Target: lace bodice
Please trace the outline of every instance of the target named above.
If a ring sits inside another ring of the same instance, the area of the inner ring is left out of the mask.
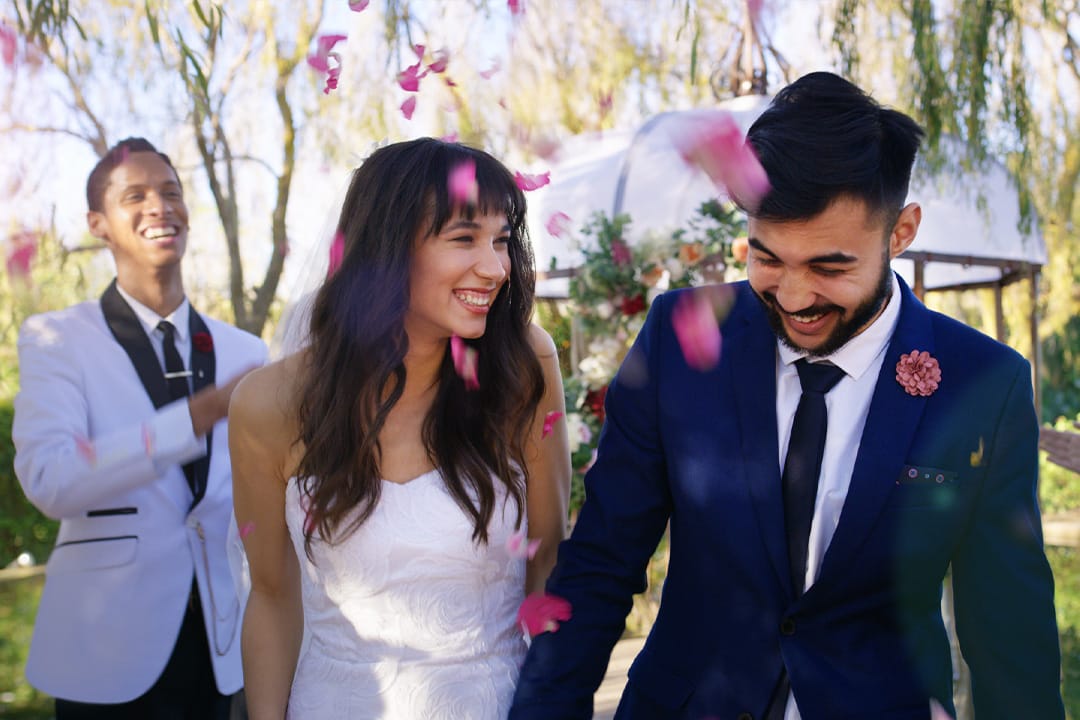
[[[302,530],[306,515],[297,481],[289,481],[285,516],[301,567],[304,616],[308,639],[299,661],[289,702],[289,717],[296,720],[381,718],[386,719],[505,719],[526,645],[515,623],[517,609],[524,595],[525,561],[508,555],[505,540],[514,532],[515,506],[502,492],[489,528],[489,544],[478,544],[472,541],[472,522],[454,502],[436,469],[403,484],[383,482],[381,499],[371,517],[352,534],[336,545],[313,541],[311,560],[306,556]]]

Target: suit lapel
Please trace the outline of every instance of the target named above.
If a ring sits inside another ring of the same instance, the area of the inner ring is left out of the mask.
[[[143,327],[134,312],[119,293],[114,279],[103,294],[100,301],[107,325],[115,338],[130,358],[139,378],[155,408],[159,409],[171,401],[170,395],[160,362]]]
[[[196,392],[215,383],[216,357],[211,334],[204,321],[193,307],[189,307],[189,337],[191,341],[191,356],[189,362],[193,375],[193,391]],[[185,466],[185,472],[188,473],[188,466],[192,466],[193,480],[193,507],[199,503],[206,494],[210,460],[212,449],[213,431],[209,430],[206,436],[206,455]],[[200,351],[196,338],[199,334],[210,338],[209,349]]]
[[[861,439],[848,492],[835,532],[824,557],[818,581],[806,592],[812,593],[816,587],[828,585],[828,579],[834,575],[840,577],[849,571],[856,551],[861,547],[872,530],[892,491],[906,459],[926,403],[926,398],[908,395],[895,379],[895,365],[901,355],[916,349],[933,352],[934,346],[930,313],[900,280],[902,306],[899,320],[888,347],[877,381]]]
[[[762,537],[778,580],[788,594],[792,594],[781,489],[775,397],[776,377],[776,338],[766,321],[757,300],[747,286],[739,301],[742,318],[733,318],[734,332],[724,339],[724,354],[730,363],[740,425],[742,462],[740,467],[755,509]]]

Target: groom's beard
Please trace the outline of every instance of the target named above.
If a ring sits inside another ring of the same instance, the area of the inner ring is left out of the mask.
[[[806,352],[812,357],[826,357],[839,349],[874,320],[890,298],[892,281],[889,259],[886,255],[878,282],[871,294],[849,312],[834,304],[815,305],[790,314],[807,316],[832,311],[838,311],[840,320],[834,329],[822,344],[812,349],[800,346],[792,340],[785,327],[779,308],[781,307],[774,294],[769,292],[755,293],[762,305],[770,326],[782,343],[798,352]]]

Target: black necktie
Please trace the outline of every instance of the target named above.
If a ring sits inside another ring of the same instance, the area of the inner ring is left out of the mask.
[[[185,371],[183,362],[175,344],[175,328],[168,320],[159,322],[157,327],[163,334],[163,346],[165,362],[165,376],[172,400],[175,401],[189,396],[190,390],[188,380],[189,372]],[[182,466],[188,484],[197,502],[205,492],[205,479],[200,483],[199,477],[195,470],[195,461]]]
[[[844,371],[834,365],[826,363],[809,363],[805,358],[795,362],[803,390],[795,414],[782,479],[785,520],[793,589],[797,595],[803,592],[807,567],[808,543],[826,437],[827,421],[825,395],[844,375]]]
[[[185,370],[184,364],[177,350],[175,343],[175,327],[169,321],[163,320],[156,326],[163,334],[163,344],[165,363],[165,375],[172,400],[177,400],[188,396],[190,392],[188,379],[189,374]]]

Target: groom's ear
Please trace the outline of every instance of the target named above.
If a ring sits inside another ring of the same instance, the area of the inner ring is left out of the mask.
[[[890,259],[894,259],[904,252],[914,240],[921,222],[921,208],[919,204],[913,202],[905,206],[900,212],[889,236],[889,251]]]

